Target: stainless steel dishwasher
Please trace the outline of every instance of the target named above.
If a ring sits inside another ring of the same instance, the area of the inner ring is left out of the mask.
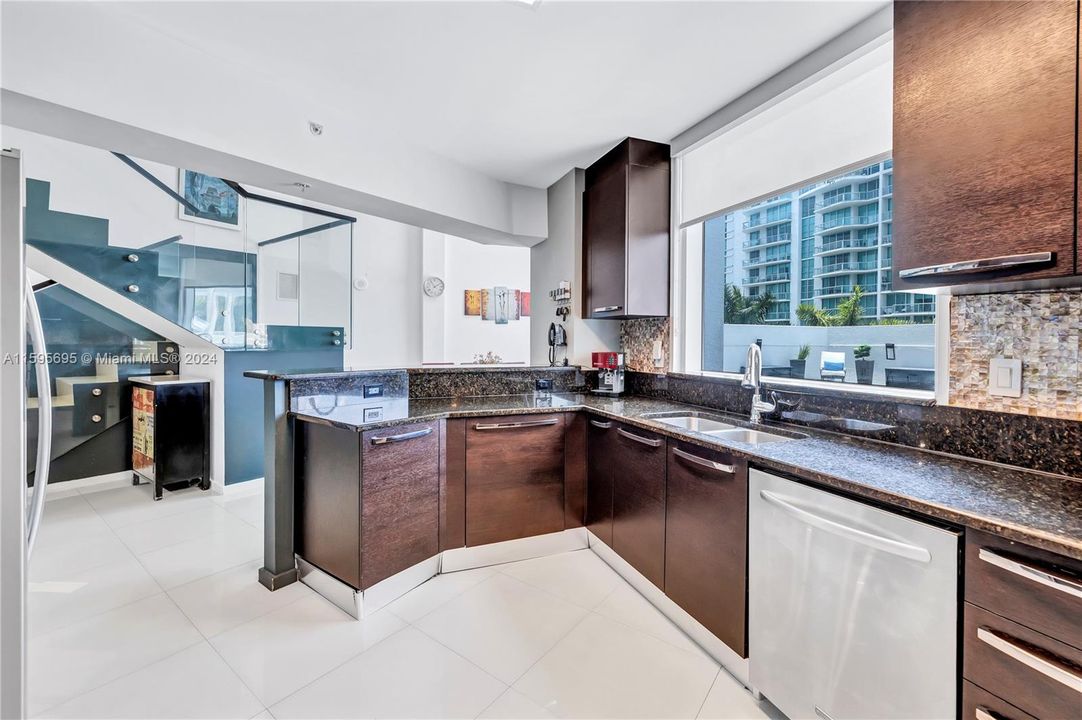
[[[888,718],[929,720],[957,716],[959,533],[752,469],[749,480],[749,653],[751,685],[792,719],[834,720]]]

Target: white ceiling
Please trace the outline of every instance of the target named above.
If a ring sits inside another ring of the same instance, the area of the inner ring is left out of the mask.
[[[534,7],[512,0],[489,2],[194,2],[120,3],[111,9],[216,58],[273,79],[283,93],[319,99],[363,120],[363,125],[430,150],[500,180],[537,187],[548,186],[573,166],[585,166],[626,135],[665,141],[884,6],[884,1],[724,2],[563,2],[544,0]]]

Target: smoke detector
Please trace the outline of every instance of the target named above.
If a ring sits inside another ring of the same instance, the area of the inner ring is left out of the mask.
[[[324,126],[322,124],[310,121],[308,123],[309,130],[312,135],[317,137],[322,135],[324,130]]]

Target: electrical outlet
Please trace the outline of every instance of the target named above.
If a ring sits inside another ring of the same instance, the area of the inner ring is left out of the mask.
[[[654,340],[652,356],[654,366],[658,367],[662,366],[664,362],[663,351],[663,345],[661,340]]]

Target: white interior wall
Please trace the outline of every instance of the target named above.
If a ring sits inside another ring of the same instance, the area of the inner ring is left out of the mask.
[[[472,362],[476,354],[490,351],[499,356],[503,362],[529,364],[531,318],[511,319],[505,324],[497,325],[494,321],[464,314],[464,291],[468,289],[491,289],[496,286],[504,286],[511,290],[529,291],[531,284],[531,253],[529,248],[484,245],[459,237],[445,236],[445,251],[444,334],[445,360],[459,364]]]
[[[584,172],[580,169],[574,169],[548,188],[548,216],[549,238],[530,249],[530,265],[533,307],[530,334],[530,364],[549,365],[547,337],[550,324],[558,320],[555,314],[555,304],[547,295],[562,281],[570,281],[572,291],[571,314],[565,324],[568,346],[558,358],[558,363],[566,356],[572,365],[589,366],[592,351],[618,350],[620,322],[613,320],[592,320],[583,318],[581,302],[582,262],[582,195],[584,184]]]

